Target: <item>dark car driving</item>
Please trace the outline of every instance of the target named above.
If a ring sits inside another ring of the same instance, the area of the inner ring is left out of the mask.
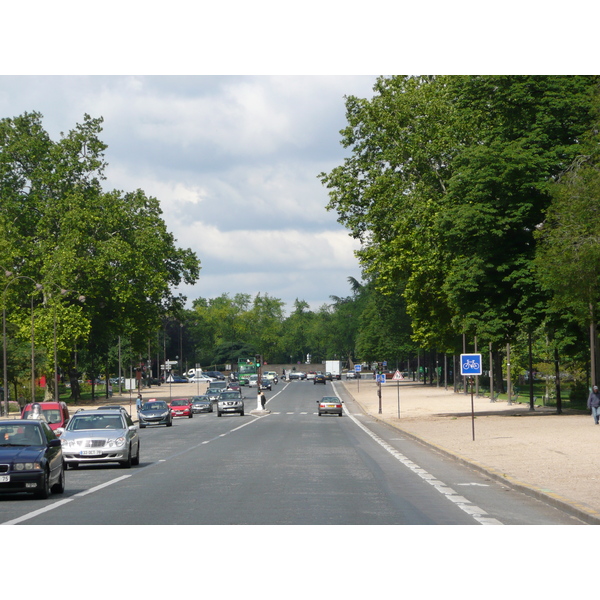
[[[208,396],[204,395],[202,396],[196,396],[192,397],[192,412],[194,413],[213,412],[213,402]]]
[[[15,493],[22,492],[31,493],[42,499],[48,498],[51,493],[64,493],[65,486],[64,465],[61,442],[44,420],[1,420],[0,425],[0,493]]]
[[[148,425],[165,425],[168,427],[172,426],[173,422],[173,418],[169,406],[165,401],[155,400],[150,400],[143,404],[141,409],[138,413],[139,428],[144,428]]]

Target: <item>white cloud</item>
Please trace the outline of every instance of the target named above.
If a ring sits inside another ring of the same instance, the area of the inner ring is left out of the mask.
[[[108,162],[106,188],[130,191],[140,188],[160,201],[165,221],[180,247],[192,248],[203,263],[199,283],[181,290],[191,300],[198,296],[214,297],[224,293],[265,293],[282,299],[290,308],[296,298],[306,300],[314,309],[329,301],[329,295],[349,295],[348,276],[361,278],[354,252],[358,245],[336,221],[337,215],[325,210],[329,195],[316,176],[342,162],[345,151],[340,144],[339,130],[346,125],[343,95],[371,96],[375,77],[288,76],[82,77],[10,77],[1,79],[0,116],[13,116],[36,109],[44,115],[44,125],[54,139],[83,120],[84,113],[105,118],[101,139],[108,144],[106,156]]]

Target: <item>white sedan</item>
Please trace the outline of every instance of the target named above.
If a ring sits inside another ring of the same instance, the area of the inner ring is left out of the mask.
[[[190,377],[188,381],[192,383],[210,383],[214,381],[215,381],[215,379],[204,375],[200,375],[196,376]]]

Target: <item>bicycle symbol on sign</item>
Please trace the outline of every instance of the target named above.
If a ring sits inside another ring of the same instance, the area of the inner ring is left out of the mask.
[[[482,363],[481,354],[462,354],[460,357],[461,375],[466,376],[474,376],[482,374],[481,367]]]

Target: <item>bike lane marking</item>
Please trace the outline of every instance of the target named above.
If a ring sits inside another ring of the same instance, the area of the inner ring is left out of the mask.
[[[345,403],[342,402],[343,409],[346,415],[361,429],[402,464],[418,475],[440,493],[464,512],[473,517],[474,520],[484,525],[503,525],[500,521],[494,518],[486,516],[488,513],[479,507],[473,504],[467,499],[457,494],[453,489],[419,466],[378,436],[367,427],[355,418],[347,409]],[[342,400],[334,386],[334,391],[339,399]]]

